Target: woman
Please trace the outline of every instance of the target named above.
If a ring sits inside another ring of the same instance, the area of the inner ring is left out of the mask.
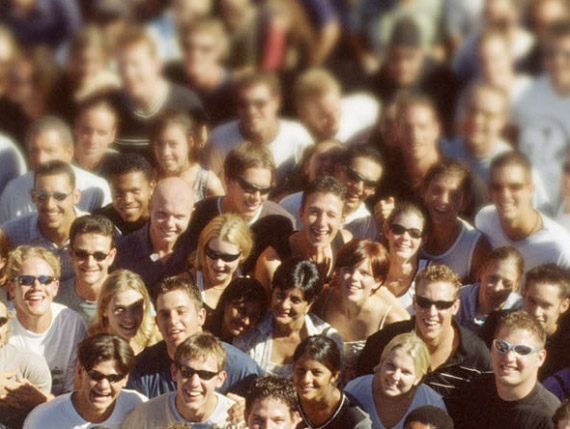
[[[154,321],[150,314],[151,305],[147,289],[140,276],[128,270],[118,270],[111,273],[103,285],[97,303],[97,310],[94,321],[88,332],[88,336],[100,333],[106,333],[116,335],[128,341],[136,354],[140,353],[144,348],[156,342],[158,334]]]
[[[342,341],[338,333],[325,322],[313,314],[309,314],[314,301],[322,290],[323,284],[316,264],[298,257],[291,257],[283,262],[275,272],[270,306],[271,310],[255,329],[233,341],[235,345],[255,360],[264,370],[270,374],[288,378],[292,375],[293,367],[293,355],[296,348],[307,336],[323,334],[332,338],[342,349]]]
[[[157,165],[159,178],[170,177],[180,177],[190,185],[194,193],[194,201],[197,202],[207,197],[225,195],[224,189],[218,177],[213,173],[205,169],[200,165],[201,143],[205,139],[200,135],[201,127],[185,112],[173,110],[169,110],[156,119],[150,130],[150,138]]]
[[[259,282],[253,279],[245,277],[241,277],[233,279],[228,286],[223,292],[220,298],[217,306],[212,316],[206,320],[205,329],[211,332],[223,341],[230,343],[236,338],[241,336],[252,329],[256,327],[267,311],[268,307],[267,296],[265,291]]]
[[[241,216],[229,212],[218,216],[210,221],[200,234],[197,249],[189,258],[190,266],[188,271],[190,276],[197,284],[201,292],[203,301],[209,317],[213,314],[222,294],[233,278],[239,274],[239,265],[246,260],[250,253],[253,245],[251,231]]]
[[[426,344],[413,332],[399,335],[395,337],[386,345],[373,375],[367,375],[354,379],[347,384],[345,391],[353,395],[372,419],[374,429],[394,428],[401,429],[408,414],[417,407],[428,405],[433,405],[446,410],[441,396],[428,386],[422,383],[423,377],[427,374],[430,363],[430,356]]]
[[[305,339],[295,350],[294,357],[293,383],[297,391],[299,399],[299,410],[302,418],[307,427],[324,429],[341,428],[367,429],[371,428],[372,423],[369,416],[354,402],[345,395],[337,386],[341,371],[341,354],[336,343],[328,337],[322,336],[312,336]]]
[[[383,246],[379,244],[366,239],[357,239],[345,244],[339,252],[335,268],[334,283],[336,287],[328,289],[321,297],[317,303],[316,313],[339,332],[344,342],[344,380],[348,381],[353,377],[357,359],[365,344],[367,338],[387,325],[402,320],[409,319],[409,314],[390,291],[382,285],[388,271],[389,263],[387,252]]]
[[[423,207],[414,203],[405,201],[398,204],[387,219],[384,228],[384,235],[388,244],[390,264],[384,284],[388,290],[394,294],[400,303],[410,314],[414,314],[413,305],[413,298],[415,290],[415,285],[414,281],[416,274],[429,265],[431,261],[420,259],[418,255],[424,239],[429,231],[429,217]]]

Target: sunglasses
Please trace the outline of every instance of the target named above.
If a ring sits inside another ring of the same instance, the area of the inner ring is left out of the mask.
[[[259,191],[260,195],[265,195],[269,194],[272,190],[273,188],[272,186],[266,187],[260,187],[252,184],[246,181],[242,178],[238,176],[237,178],[237,182],[244,192],[253,194]]]
[[[455,300],[451,301],[447,301],[439,300],[433,301],[427,298],[417,295],[415,297],[415,301],[418,306],[423,309],[430,309],[432,305],[436,307],[436,309],[441,310],[445,310],[450,308],[455,304]]]
[[[515,345],[511,344],[506,341],[499,339],[494,339],[492,344],[495,350],[500,354],[507,354],[510,350],[514,351],[517,355],[522,356],[526,356],[539,351],[542,349],[539,347],[533,347],[526,345]]]
[[[63,201],[73,193],[71,192],[67,193],[61,192],[50,192],[38,191],[34,191],[35,198],[40,202],[46,202],[51,197],[53,197],[56,201],[61,202]]]
[[[93,380],[97,382],[104,380],[102,379],[106,379],[111,383],[115,383],[125,378],[125,374],[104,374],[92,369],[92,370],[87,371],[88,376]]]
[[[203,370],[196,370],[188,366],[183,365],[178,363],[175,363],[176,368],[178,369],[184,378],[192,378],[196,373],[201,380],[210,380],[214,377],[220,373],[218,372],[214,372]]]
[[[4,326],[8,321],[9,319],[6,317],[0,317],[0,328]]]
[[[43,275],[39,276],[26,275],[22,275],[14,278],[20,285],[30,286],[34,285],[35,281],[38,280],[40,284],[45,285],[50,284],[56,280],[56,278],[52,276]]]
[[[108,254],[99,251],[91,253],[88,252],[84,250],[78,249],[73,251],[75,258],[82,260],[87,260],[91,255],[96,261],[100,262],[104,261],[108,256]]]
[[[363,182],[364,186],[364,187],[369,188],[369,189],[374,188],[378,185],[378,181],[371,180],[364,177],[359,173],[353,169],[349,168],[346,168],[346,173],[349,180],[353,182],[358,183]]]
[[[406,231],[413,239],[418,239],[422,238],[423,234],[423,231],[419,229],[415,228],[407,228],[399,224],[394,224],[389,225],[389,229],[393,234],[398,235],[403,235]]]
[[[204,250],[207,257],[215,261],[220,259],[225,262],[232,262],[238,259],[241,255],[241,253],[235,254],[227,254],[218,252],[211,249],[206,245]]]

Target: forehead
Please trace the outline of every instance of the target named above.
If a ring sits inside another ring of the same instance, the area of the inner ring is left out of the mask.
[[[62,190],[63,192],[67,192],[71,190],[71,182],[70,178],[67,174],[63,173],[62,174],[48,175],[36,175],[35,180],[35,190]]]
[[[113,374],[119,374],[119,370],[118,368],[117,361],[114,359],[105,359],[107,360],[102,360],[97,362],[91,369],[108,375]]]
[[[47,261],[37,256],[32,256],[24,259],[20,268],[20,273],[24,274],[45,273],[43,274],[53,275],[54,271]]]
[[[468,106],[477,107],[486,107],[484,108],[495,110],[499,112],[503,110],[503,107],[506,103],[506,98],[497,91],[487,88],[481,87],[473,90],[468,100]]]
[[[209,353],[203,357],[193,356],[181,356],[178,363],[182,365],[188,366],[194,369],[198,369],[216,372],[218,369],[218,363],[216,358],[213,353]]]
[[[189,216],[192,209],[192,199],[187,196],[180,196],[176,197],[174,194],[170,195],[159,194],[151,199],[151,205],[154,212],[156,212],[176,216]]]
[[[129,57],[130,58],[137,57],[140,59],[154,59],[153,50],[150,45],[150,43],[146,41],[141,40],[139,41],[135,41],[131,43],[127,44],[120,48],[119,53],[119,60]]]
[[[433,300],[444,300],[449,301],[455,299],[456,291],[454,285],[448,282],[442,281],[438,281],[424,280],[416,284],[416,294],[427,297]]]
[[[414,211],[409,211],[407,212],[401,213],[395,216],[392,223],[397,223],[403,226],[407,227],[411,227],[422,228],[424,225],[424,220],[421,215]]]
[[[301,288],[296,287],[292,287],[285,289],[278,287],[277,286],[276,290],[280,291],[280,292],[289,297],[294,297],[299,298],[303,300],[305,300],[304,293]]]
[[[533,340],[538,343],[539,340],[535,333],[527,329],[515,327],[509,327],[502,325],[495,333],[495,338],[504,340],[512,344],[529,344]]]
[[[305,204],[306,208],[310,207],[326,209],[333,209],[342,210],[344,203],[340,197],[332,193],[315,192],[309,195],[308,194]]]
[[[185,307],[194,308],[193,303],[188,293],[180,289],[176,289],[159,295],[156,300],[156,311],[169,310],[178,307]]]
[[[513,164],[509,164],[503,166],[492,168],[490,178],[491,183],[503,184],[514,183],[524,184],[528,184],[528,175],[526,170],[522,166]]]
[[[65,144],[62,139],[59,131],[55,129],[45,129],[36,132],[31,135],[28,142],[30,146],[46,148],[59,147],[63,148]]]
[[[78,233],[74,238],[73,242],[71,243],[73,247],[81,246],[92,247],[102,247],[110,250],[112,238],[108,236],[102,234],[87,232],[89,233]]]
[[[432,178],[428,185],[428,190],[434,187],[443,188],[450,190],[460,190],[461,186],[461,177],[457,174],[450,172],[444,172]]]
[[[272,178],[272,174],[270,169],[261,167],[250,167],[243,171],[241,175],[242,178],[251,183],[257,185],[260,183],[265,183],[270,184]]]
[[[113,187],[117,188],[139,186],[150,183],[146,176],[142,171],[132,171],[124,174],[118,175],[112,175],[111,180]]]
[[[435,114],[432,108],[426,104],[422,103],[414,103],[403,108],[399,119],[405,123],[423,123],[427,125],[431,125],[435,126],[437,123]]]
[[[553,304],[560,303],[563,299],[562,295],[563,291],[562,287],[555,284],[537,281],[530,281],[525,284],[524,293],[525,297],[532,297],[536,299],[540,299],[541,301]]]
[[[282,401],[278,399],[269,397],[265,397],[254,401],[251,408],[251,415],[257,415],[264,414],[262,415],[284,416],[289,414],[294,410],[291,410],[289,406]]]
[[[373,159],[368,157],[362,156],[358,156],[353,158],[350,163],[350,167],[363,173],[367,175],[376,175],[382,167],[380,163]]]

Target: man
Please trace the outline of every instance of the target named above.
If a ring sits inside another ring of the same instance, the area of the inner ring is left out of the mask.
[[[10,138],[3,134],[0,134],[0,163],[3,167],[0,173],[0,195],[1,195],[8,183],[12,180],[26,173],[27,167],[24,159],[18,147]]]
[[[198,236],[207,224],[215,217],[220,214],[229,212],[241,214],[249,224],[254,236],[254,247],[249,258],[244,263],[244,274],[253,271],[258,256],[266,247],[286,238],[293,230],[295,226],[295,221],[293,217],[277,204],[267,199],[273,187],[275,172],[275,164],[272,156],[268,148],[247,142],[238,145],[229,153],[224,162],[224,177],[227,194],[222,197],[213,197],[204,199],[196,204],[195,209],[189,229],[193,235]]]
[[[249,429],[267,429],[271,428],[290,429],[295,429],[300,422],[301,418],[298,411],[298,400],[296,390],[290,381],[276,376],[263,376],[257,378],[250,387],[246,396],[245,417],[246,424]]]
[[[115,239],[115,228],[109,220],[101,216],[87,215],[75,219],[71,226],[68,249],[68,253],[75,275],[73,282],[63,283],[55,300],[80,314],[86,326],[90,326],[97,309],[97,300],[103,284],[109,275],[109,268],[112,264],[116,256]]]
[[[35,173],[33,188],[29,192],[37,209],[37,213],[30,213],[9,221],[2,226],[2,230],[5,234],[12,248],[22,245],[39,245],[52,251],[60,258],[62,270],[61,281],[66,282],[73,279],[74,271],[67,250],[71,225],[76,217],[86,214],[74,206],[79,202],[81,192],[76,186],[74,171],[70,165],[60,161],[51,161],[41,166]]]
[[[58,395],[73,389],[76,358],[76,347],[85,335],[85,327],[81,318],[78,314],[62,305],[52,302],[58,291],[60,271],[59,261],[50,251],[40,247],[20,246],[11,252],[7,266],[8,290],[12,297],[16,316],[10,322],[11,335],[9,343],[26,349],[44,357],[51,372],[52,386],[51,393]]]
[[[526,156],[518,152],[511,151],[498,156],[492,161],[489,188],[489,192],[494,204],[483,208],[476,216],[475,225],[486,237],[492,248],[504,246],[513,246],[524,256],[525,270],[529,270],[539,264],[551,262],[555,263],[565,270],[570,272],[570,235],[564,228],[532,207],[532,198],[535,188],[531,179],[531,166]]]
[[[176,384],[176,391],[167,393],[152,399],[135,410],[124,423],[123,428],[154,428],[179,421],[191,423],[194,429],[204,429],[214,427],[226,427],[229,422],[228,410],[234,405],[234,401],[215,391],[223,385],[227,375],[224,369],[227,360],[226,352],[220,341],[213,335],[209,333],[198,333],[183,341],[177,348],[171,368],[171,374]]]
[[[99,334],[87,338],[80,343],[77,350],[78,364],[78,374],[81,379],[78,390],[60,396],[53,400],[34,409],[25,421],[24,428],[29,429],[41,428],[52,429],[97,426],[101,427],[118,428],[132,411],[147,398],[134,391],[123,390],[129,373],[134,366],[135,356],[127,341],[114,335]]]
[[[452,317],[457,314],[460,305],[458,295],[460,284],[457,275],[444,265],[433,265],[420,272],[416,278],[416,288],[413,305],[416,314],[412,320],[394,323],[369,337],[358,361],[358,373],[363,374],[372,373],[380,358],[383,349],[394,336],[405,332],[414,331],[426,344],[430,353],[431,371],[426,377],[425,382],[445,398],[452,397],[458,388],[468,383],[473,376],[489,369],[489,353],[484,343],[473,333],[457,324]]]
[[[227,154],[238,144],[244,141],[249,141],[259,146],[267,147],[273,155],[278,172],[277,177],[277,183],[281,182],[294,165],[299,162],[303,149],[312,143],[312,138],[301,124],[297,122],[283,119],[278,116],[281,104],[281,92],[279,80],[275,75],[269,72],[251,72],[243,75],[236,83],[236,95],[238,120],[227,123],[213,129],[210,138],[211,149],[209,155],[210,168],[220,177],[222,161]]]
[[[150,398],[176,390],[176,383],[171,377],[170,367],[175,357],[175,353],[179,345],[192,335],[201,333],[205,320],[206,314],[198,287],[187,279],[171,277],[163,280],[155,286],[153,297],[154,306],[157,313],[156,319],[157,325],[164,339],[153,346],[148,347],[138,355],[135,369],[129,378],[128,387],[135,389]],[[243,395],[251,379],[263,373],[258,365],[245,354],[230,344],[222,343],[228,357],[224,369],[227,374],[227,381],[219,387],[221,393],[233,392]]]
[[[491,359],[493,374],[484,374],[476,377],[451,401],[447,402],[448,408],[456,426],[463,429],[494,428],[516,429],[553,428],[552,417],[560,402],[554,395],[546,390],[537,380],[539,369],[544,362],[546,355],[544,347],[546,336],[543,328],[535,318],[524,311],[518,311],[506,315],[501,319],[495,332],[491,353]]]
[[[33,185],[35,172],[45,163],[56,160],[68,163],[72,162],[74,150],[72,133],[66,123],[57,118],[47,116],[33,123],[27,131],[26,145],[31,171],[11,181],[6,187],[0,198],[0,223],[4,223],[13,218],[34,212],[35,208],[29,192]],[[82,210],[90,212],[111,201],[108,183],[103,179],[76,167],[72,167],[77,181],[77,186],[81,191],[81,199],[78,205]]]
[[[124,236],[143,227],[149,219],[149,202],[156,184],[153,178],[152,168],[148,161],[140,154],[119,154],[112,163],[110,173],[110,179],[113,199],[112,203],[93,212],[107,217]]]
[[[184,272],[188,255],[194,250],[197,238],[187,231],[193,206],[193,195],[192,190],[186,182],[180,178],[172,177],[159,181],[152,195],[149,208],[150,218],[144,227],[133,233],[118,240],[117,247],[116,269],[128,269],[140,275],[149,290],[162,278]]]

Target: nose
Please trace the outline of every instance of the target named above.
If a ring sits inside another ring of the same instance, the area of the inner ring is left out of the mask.
[[[130,192],[126,192],[124,195],[124,199],[125,203],[129,204],[130,203],[133,201],[134,201],[133,194]]]
[[[428,311],[430,315],[431,316],[435,316],[437,313],[437,309],[435,305],[433,304],[429,307]]]
[[[200,384],[200,379],[198,375],[199,374],[193,374],[189,380],[192,386],[199,386]]]

